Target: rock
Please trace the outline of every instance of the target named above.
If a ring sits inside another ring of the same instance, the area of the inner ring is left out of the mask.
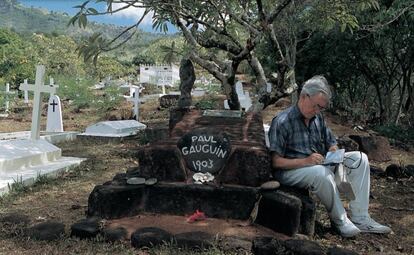
[[[126,183],[132,185],[136,185],[145,184],[146,181],[145,178],[136,177],[132,177],[132,178],[127,179]]]
[[[390,145],[388,139],[384,137],[380,136],[367,136],[353,135],[348,136],[359,144],[359,150],[367,154],[370,160],[374,160],[380,162],[390,161],[392,158]]]
[[[196,231],[192,232],[187,232],[178,234],[173,237],[177,245],[177,246],[181,247],[192,248],[208,248],[213,246],[214,244],[214,236],[208,233],[200,231]]]
[[[135,231],[131,236],[131,243],[133,247],[137,248],[146,247],[150,247],[154,246],[159,245],[165,242],[170,242],[172,235],[168,232],[162,229],[154,227],[145,227],[147,228],[142,228]]]
[[[327,254],[328,255],[357,255],[359,254],[353,251],[338,247],[332,247],[328,249]]]
[[[386,168],[385,173],[388,176],[396,178],[406,178],[412,176],[414,176],[414,165],[400,166],[395,164],[391,164]]]
[[[97,217],[91,217],[89,218],[80,220],[71,226],[71,236],[73,236],[77,237],[81,239],[89,238],[93,238],[97,236],[101,229],[100,224],[101,218]]]
[[[49,241],[59,239],[65,232],[65,226],[63,223],[51,221],[46,221],[33,226],[33,227],[27,229],[27,230],[26,234],[31,238],[37,240],[44,240]]]
[[[153,185],[157,183],[157,179],[155,178],[150,178],[145,181],[145,185]]]
[[[224,236],[220,241],[219,239],[218,245],[222,251],[245,251],[239,253],[247,254],[247,251],[251,251],[252,249],[252,242],[249,240],[242,239],[236,236]]]
[[[291,251],[296,255],[323,255],[325,254],[321,247],[320,248],[319,244],[313,241],[305,240],[289,239],[291,240],[286,240],[284,244],[287,249]]]
[[[277,181],[269,181],[264,183],[259,187],[263,190],[272,190],[276,189],[280,187],[280,183]]]
[[[17,213],[10,213],[0,217],[0,222],[8,224],[18,225],[20,224],[24,225],[27,225],[30,221],[29,217],[23,214]]]
[[[345,151],[357,151],[359,150],[359,146],[358,143],[349,137],[347,136],[342,136],[344,137],[340,137],[337,139],[338,147],[341,148],[345,149]]]
[[[102,232],[103,235],[106,241],[111,242],[113,242],[125,239],[127,236],[127,231],[125,228],[121,227],[116,227],[118,228],[105,228]]]
[[[281,255],[292,255],[292,252],[288,251],[285,247],[283,241],[270,237],[259,237],[255,239],[254,238],[252,245],[252,253],[255,255],[272,255],[276,254]]]

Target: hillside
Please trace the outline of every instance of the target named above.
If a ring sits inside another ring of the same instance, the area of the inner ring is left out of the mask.
[[[113,38],[125,28],[119,26],[107,24],[102,24],[94,22],[88,22],[87,28],[81,28],[77,26],[67,26],[71,16],[65,13],[53,12],[49,12],[46,10],[30,7],[21,6],[16,0],[0,0],[0,28],[6,28],[16,32],[22,35],[30,35],[34,33],[40,33],[56,35],[66,35],[71,37],[78,41],[82,38],[92,35],[94,33],[101,33],[106,38]],[[174,35],[169,35],[158,33],[151,33],[138,30],[135,36],[120,49],[111,53],[110,55],[119,55],[120,50],[123,52],[122,56],[127,56],[124,58],[131,58],[140,48],[148,45],[153,41],[168,37],[174,37]]]

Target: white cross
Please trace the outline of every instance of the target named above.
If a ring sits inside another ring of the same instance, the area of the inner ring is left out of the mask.
[[[29,103],[28,92],[27,90],[24,90],[24,103],[28,104]],[[28,86],[29,84],[28,85],[28,80],[26,79],[24,79],[24,83],[23,84],[24,86]]]
[[[56,87],[52,85],[44,85],[45,66],[39,64],[36,68],[36,79],[34,85],[26,84],[20,84],[19,90],[26,90],[34,92],[34,97],[32,117],[31,136],[31,140],[38,140],[40,136],[40,124],[41,112],[40,112],[42,100],[42,92],[47,93],[56,93]]]
[[[139,121],[139,97],[140,87],[136,86],[132,86],[130,87],[134,89],[134,91],[130,97],[127,97],[127,101],[133,102],[134,104],[134,114],[136,118],[137,121]]]
[[[3,92],[5,95],[5,112],[8,113],[9,111],[9,95],[14,95],[15,93],[15,91],[10,91],[10,85],[8,82],[6,85],[6,88],[5,92]]]
[[[55,85],[54,82],[54,78],[50,77],[49,86],[53,86],[57,89],[59,86],[60,85]],[[54,95],[55,92],[51,92],[53,93],[50,93],[50,97]]]

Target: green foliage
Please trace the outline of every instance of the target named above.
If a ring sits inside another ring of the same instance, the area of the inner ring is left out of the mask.
[[[150,56],[139,53],[132,59],[132,64],[138,67],[141,65],[154,65],[155,63],[154,59]]]
[[[62,100],[72,100],[72,105],[79,109],[86,108],[90,106],[94,96],[93,96],[91,88],[94,84],[94,80],[88,79],[83,79],[72,77],[62,76],[58,76],[60,77],[56,77],[56,82],[60,85],[58,89],[58,94],[61,96]]]
[[[212,96],[203,96],[195,102],[195,107],[200,110],[209,110],[220,109],[220,105],[222,104],[222,100],[219,98]]]
[[[389,124],[391,125],[383,125],[375,126],[373,129],[379,133],[384,136],[404,142],[408,144],[414,144],[414,129],[401,126],[397,125]]]
[[[13,194],[14,195],[20,194],[26,192],[27,192],[28,188],[23,182],[22,177],[17,177],[17,179],[14,179],[13,177],[13,183],[11,184],[6,184],[8,185],[9,193]]]

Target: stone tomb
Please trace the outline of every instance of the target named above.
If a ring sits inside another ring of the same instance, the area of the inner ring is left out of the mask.
[[[290,235],[298,233],[313,234],[315,217],[315,205],[306,192],[296,193],[284,189],[264,190],[259,186],[271,179],[271,161],[265,142],[261,115],[236,111],[200,111],[192,109],[172,109],[170,113],[169,138],[139,148],[136,154],[140,166],[116,175],[111,181],[95,187],[89,197],[87,213],[89,217],[95,216],[107,219],[116,219],[153,213],[164,215],[188,216],[200,209],[208,218],[227,219],[255,222],[274,231]],[[132,178],[144,180],[157,179],[157,183],[128,184]],[[199,175],[207,175],[215,177],[200,183],[194,177]]]
[[[38,176],[46,174],[47,175],[55,175],[62,171],[66,171],[71,167],[79,165],[84,159],[69,157],[62,157],[61,149],[43,140],[6,140],[4,141],[0,141],[0,195],[8,192],[10,186],[14,183],[20,183],[24,185],[29,185],[33,183]]]
[[[118,121],[102,121],[87,127],[85,132],[79,135],[82,136],[109,137],[114,137],[118,138],[130,136],[137,134],[139,130],[142,130],[146,128],[146,125],[139,122],[135,120],[120,120]]]

